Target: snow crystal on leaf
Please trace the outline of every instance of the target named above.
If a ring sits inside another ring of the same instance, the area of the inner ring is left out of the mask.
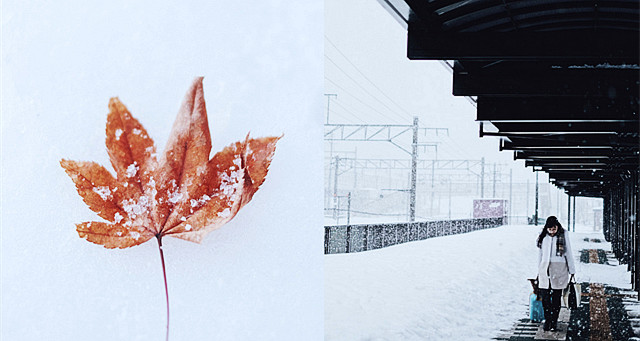
[[[106,201],[111,193],[110,189],[106,186],[97,186],[99,187],[94,187],[92,190],[99,195],[102,199]]]
[[[170,185],[171,189],[167,191],[167,196],[168,200],[171,204],[175,204],[182,200],[183,195],[178,190],[175,179],[171,180]]]
[[[142,132],[140,129],[134,128],[132,132],[134,133],[132,134],[140,135]]]
[[[136,216],[141,214],[145,211],[149,204],[148,197],[142,196],[137,203],[134,199],[129,199],[122,202],[122,207],[125,211],[131,218],[135,218]]]
[[[211,198],[207,195],[206,194],[201,197],[201,198],[197,200],[193,199],[190,200],[190,204],[192,208],[194,208],[200,205],[202,205],[208,202]]]
[[[129,165],[127,168],[126,173],[127,177],[130,178],[134,177],[136,174],[139,168],[138,166],[137,168],[137,162],[134,161],[134,163]]]
[[[185,226],[185,230],[188,231],[189,231],[193,228],[192,227],[190,224],[186,224]]]
[[[152,146],[148,147],[145,150],[146,153],[151,154],[149,155],[153,158],[155,158],[157,157],[157,153],[154,152],[154,147]]]
[[[130,233],[129,231],[129,235],[136,240],[138,240],[140,236],[140,233],[135,231],[131,231]]]
[[[122,231],[117,231],[116,234],[118,236],[122,236]]]
[[[232,171],[228,176],[225,172],[220,175],[221,183],[219,188],[221,192],[228,196],[234,193],[237,188],[239,184],[240,173],[237,171]]]
[[[236,157],[233,161],[234,164],[239,167],[241,166],[241,159],[240,157]]]
[[[149,191],[150,197],[155,199],[157,194],[156,183],[153,177],[152,176],[147,184],[147,186],[150,190]]]
[[[119,140],[121,135],[122,135],[123,131],[120,129],[116,129],[115,134],[116,140]]]
[[[225,208],[222,212],[220,212],[217,214],[219,217],[226,218],[230,216],[231,212],[229,208]]]
[[[114,215],[114,221],[117,223],[119,223],[124,217],[118,212],[117,211]]]
[[[181,201],[182,197],[183,197],[182,193],[175,192],[171,192],[170,194],[169,192],[168,200],[170,203],[175,204]]]

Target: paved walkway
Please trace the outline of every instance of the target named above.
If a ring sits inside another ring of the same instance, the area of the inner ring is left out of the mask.
[[[576,309],[570,310],[563,307],[558,320],[558,330],[554,332],[546,332],[542,330],[542,323],[531,322],[527,317],[518,321],[512,329],[504,331],[493,340],[513,341],[554,340],[579,341],[640,341],[640,303],[636,292],[621,289],[597,283],[582,282],[582,290],[581,305]],[[581,250],[580,261],[587,263],[593,263],[608,264],[608,257],[614,257],[602,249]],[[526,317],[530,314],[527,310]]]

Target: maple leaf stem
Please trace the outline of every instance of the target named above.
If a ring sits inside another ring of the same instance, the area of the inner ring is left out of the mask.
[[[163,273],[165,290],[166,298],[166,309],[167,317],[166,336],[166,340],[168,341],[169,339],[169,311],[170,313],[169,306],[169,298],[167,280],[166,274],[164,257],[163,252],[161,239],[162,237],[161,235],[157,235],[158,244],[160,255]]]

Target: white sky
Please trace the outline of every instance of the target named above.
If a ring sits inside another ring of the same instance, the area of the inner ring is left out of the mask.
[[[521,184],[513,191],[525,191],[522,187],[528,180],[531,185],[529,211],[533,215],[535,174],[530,167],[525,167],[523,160],[513,161],[513,151],[499,151],[499,137],[479,137],[479,124],[476,120],[476,109],[467,98],[452,96],[452,72],[439,61],[426,61],[410,60],[406,57],[407,31],[375,0],[325,0],[325,94],[338,94],[331,98],[329,117],[331,124],[411,124],[413,116],[418,116],[421,127],[449,128],[449,136],[435,136],[431,134],[421,137],[419,143],[439,142],[437,159],[474,160],[485,158],[485,197],[491,196],[493,163],[498,163],[497,172],[502,174],[501,182],[508,186],[510,168],[513,173],[513,184]],[[325,142],[325,168],[330,151],[356,152],[358,158],[377,158],[410,159],[410,155],[389,143],[383,142]],[[579,198],[577,209],[584,207],[587,215],[592,215],[591,207],[599,205],[597,199]],[[419,149],[419,159],[433,160],[436,156],[433,148]],[[551,200],[556,202],[558,198],[566,203],[567,196],[563,192],[557,197],[558,189],[549,183]],[[560,203],[560,211],[552,210],[549,214],[566,215],[566,204]],[[539,183],[548,185],[548,173],[539,172]],[[401,142],[410,150],[411,136],[406,134]],[[326,96],[324,106],[326,120],[327,100]]]
[[[338,94],[337,98],[331,98],[330,123],[367,124],[411,124],[412,116],[418,116],[422,127],[449,127],[449,137],[426,136],[425,142],[437,141],[441,143],[438,148],[438,159],[470,159],[477,160],[484,156],[487,163],[498,162],[514,169],[514,176],[536,178],[530,168],[525,170],[523,161],[513,162],[513,152],[498,152],[499,139],[494,137],[479,138],[479,127],[475,120],[476,110],[467,98],[452,96],[452,73],[438,61],[410,61],[406,56],[406,31],[376,0],[354,0],[350,1],[326,0],[325,5],[325,93]],[[357,145],[359,157],[396,158],[409,158],[408,154],[386,144],[367,142],[376,146],[371,148],[361,143]],[[353,150],[353,146],[342,142],[333,144],[336,150]],[[427,149],[419,158],[434,159],[433,149]],[[541,177],[541,181],[546,181],[546,177]]]

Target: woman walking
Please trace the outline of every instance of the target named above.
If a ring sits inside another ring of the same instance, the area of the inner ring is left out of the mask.
[[[561,302],[562,290],[568,287],[569,279],[569,275],[573,276],[575,273],[575,266],[568,234],[563,228],[555,216],[550,216],[547,219],[544,227],[537,240],[537,245],[539,249],[538,266],[539,290],[541,295],[545,320],[543,328],[546,331],[557,329],[557,323]]]

